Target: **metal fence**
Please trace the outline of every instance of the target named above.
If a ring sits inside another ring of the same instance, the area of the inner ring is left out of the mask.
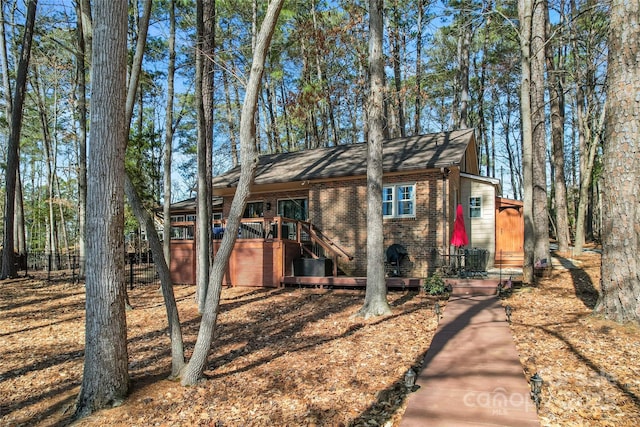
[[[74,254],[54,254],[43,252],[30,252],[24,257],[18,259],[17,262],[18,271],[27,275],[32,272],[39,272],[47,274],[47,280],[52,280],[54,273],[63,272],[74,282],[84,281],[84,270],[85,262],[84,258]],[[125,269],[123,273],[126,279],[127,285],[131,290],[137,286],[156,285],[160,285],[159,279],[153,259],[150,253],[137,254],[135,253],[125,254],[124,260],[125,262]]]

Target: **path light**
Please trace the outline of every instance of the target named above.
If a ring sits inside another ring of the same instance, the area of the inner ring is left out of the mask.
[[[531,393],[531,397],[539,410],[540,400],[541,389],[543,381],[541,377],[540,377],[537,372],[530,378]]]
[[[511,317],[513,309],[512,308],[510,305],[508,305],[505,307],[505,311],[507,318],[508,323],[511,323]]]
[[[412,391],[415,384],[416,376],[416,375],[415,371],[411,368],[409,368],[404,377],[404,379],[405,385],[408,390]]]
[[[441,311],[441,307],[439,303],[440,302],[436,302],[434,308],[434,310],[438,318],[438,320],[440,319]]]

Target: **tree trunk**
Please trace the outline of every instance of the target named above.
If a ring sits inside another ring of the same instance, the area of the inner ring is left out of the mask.
[[[576,83],[576,112],[579,134],[579,186],[578,207],[576,215],[574,254],[580,254],[583,249],[586,239],[590,192],[592,187],[593,175],[595,160],[601,145],[601,137],[604,127],[604,107],[598,95],[597,84],[595,77],[598,64],[595,59],[597,54],[595,45],[587,44],[588,49],[581,55],[576,56],[576,75],[573,79]],[[593,6],[591,1],[584,5],[586,10],[577,9],[576,1],[571,0],[571,8],[570,31],[577,33],[580,27],[576,28],[579,17],[584,14],[591,15]],[[584,45],[574,37],[573,42],[574,51],[578,52]],[[598,30],[594,28],[589,28],[589,32],[585,37],[596,38]]]
[[[544,78],[545,70],[545,41],[547,6],[546,0],[534,0],[532,22],[531,63],[531,83],[532,143],[533,151],[532,155],[533,217],[535,245],[534,254],[534,262],[545,260],[550,263],[549,246],[549,215],[547,199],[547,177],[546,170],[547,164],[545,108],[545,82]]]
[[[125,191],[131,207],[140,224],[145,224],[151,252],[155,262],[155,266],[160,280],[162,293],[167,314],[171,347],[172,365],[170,378],[176,378],[185,365],[183,341],[180,322],[169,268],[166,262],[162,262],[162,257],[158,256],[163,253],[163,248],[155,229],[155,225],[152,217],[144,208],[142,203],[130,179],[127,175],[125,178]]]
[[[24,209],[24,202],[21,179],[20,168],[18,167],[16,171],[16,189],[15,202],[14,225],[14,244],[17,254],[21,257],[25,257],[27,254]]]
[[[399,135],[402,137],[406,137],[406,130],[404,108],[404,96],[402,93],[402,79],[400,66],[400,49],[401,49],[399,24],[400,18],[399,8],[397,0],[394,0],[394,12],[393,27],[391,33],[391,47],[392,53],[391,58],[394,74],[395,96],[395,100],[398,118]]]
[[[458,78],[460,94],[460,105],[453,108],[459,108],[459,119],[457,124],[457,128],[462,129],[469,127],[468,117],[469,97],[469,79],[470,57],[470,48],[472,33],[472,20],[467,16],[468,12],[465,12],[462,32],[460,35],[460,48],[458,61],[459,61]]]
[[[534,280],[533,270],[534,250],[535,246],[534,229],[533,178],[533,155],[531,89],[531,32],[533,0],[519,0],[518,5],[518,12],[520,23],[521,69],[520,101],[521,107],[523,189],[524,240],[523,283],[532,284]]]
[[[553,46],[547,42],[546,49],[547,74],[549,83],[549,96],[551,123],[552,157],[552,161],[554,172],[553,180],[554,190],[556,233],[559,252],[565,253],[569,250],[570,236],[567,203],[567,192],[565,172],[564,139],[564,94],[561,76],[557,76],[557,70],[563,71],[563,58],[560,48],[558,54],[560,64],[557,68],[555,64]],[[550,26],[547,7],[546,30],[547,36],[550,31]]]
[[[84,42],[84,46],[86,53],[85,59],[88,58],[90,62],[92,55],[92,49],[93,27],[91,7],[91,0],[76,0],[77,6],[76,10],[80,12],[77,19],[80,21]]]
[[[266,77],[263,84],[267,99],[265,104],[268,111],[270,124],[269,139],[272,146],[271,153],[279,153],[283,151],[280,143],[278,126],[276,113],[275,112],[277,108],[276,101],[276,97],[274,93],[274,89],[272,86],[272,81],[270,77]]]
[[[637,19],[640,14],[640,4],[636,1],[613,0],[611,10],[608,63],[607,87],[606,141],[603,159],[603,203],[607,210],[603,223],[601,294],[594,311],[614,321],[640,323],[640,179],[637,174],[640,169],[640,131],[637,126],[640,121],[640,104],[637,97],[640,92],[640,24]]]
[[[256,131],[254,118],[257,108],[260,82],[263,73],[265,59],[280,11],[284,0],[273,0],[268,7],[256,43],[250,76],[247,84],[241,117],[240,130],[241,160],[241,173],[238,185],[231,206],[227,224],[227,228],[231,230],[237,230],[249,195],[249,189],[254,177],[257,161],[257,156],[255,146],[255,137]],[[210,351],[216,324],[223,278],[237,235],[236,233],[225,233],[219,250],[215,258],[211,273],[210,289],[208,293],[197,339],[192,356],[182,375],[182,385],[193,385],[201,378],[205,368],[208,355]]]
[[[0,274],[0,279],[15,277],[17,273],[15,264],[14,247],[14,223],[17,168],[19,167],[19,160],[18,156],[22,123],[23,109],[30,55],[34,29],[37,4],[37,0],[30,0],[27,5],[27,13],[21,51],[16,78],[16,85],[13,99],[10,124],[10,133],[7,148],[7,158],[5,184],[5,206],[4,229],[4,239],[2,261],[2,270]]]
[[[391,310],[388,303],[384,266],[384,249],[382,207],[383,149],[383,132],[384,120],[383,115],[384,89],[384,63],[382,54],[383,26],[383,0],[369,0],[370,33],[369,50],[370,71],[369,130],[367,165],[367,280],[364,305],[355,315],[366,318],[390,314]]]
[[[125,397],[129,386],[127,340],[125,308],[126,283],[123,276],[124,266],[124,161],[127,137],[127,130],[125,112],[126,96],[127,46],[127,3],[100,0],[95,3],[95,16],[93,62],[93,83],[91,93],[91,134],[89,158],[91,166],[88,184],[85,356],[82,384],[76,410],[76,417],[85,416],[101,408],[119,405]]]
[[[54,270],[58,270],[59,266],[58,264],[59,258],[58,254],[57,223],[55,214],[54,199],[55,201],[54,185],[56,170],[56,153],[54,148],[50,130],[49,117],[46,109],[45,100],[45,95],[41,89],[40,74],[36,65],[33,70],[33,77],[32,85],[35,91],[35,95],[42,133],[42,137],[46,160],[47,184],[48,198],[47,196],[48,216],[47,252],[52,261]]]
[[[169,19],[170,31],[168,41],[168,51],[169,61],[167,67],[167,100],[165,112],[165,136],[164,153],[163,194],[163,247],[164,257],[167,265],[171,265],[171,255],[170,251],[171,233],[171,192],[172,182],[171,173],[173,142],[173,119],[174,89],[176,54],[175,47],[176,22],[175,15],[175,0],[170,0],[168,7],[169,9]]]
[[[16,187],[14,221],[14,245],[19,256],[26,256],[26,238],[24,218],[24,210],[22,188],[19,165],[16,170]],[[7,120],[8,127],[11,128],[12,105],[13,101],[11,95],[10,75],[4,24],[5,20],[4,15],[4,9],[0,7],[0,50],[2,69],[5,106],[5,116]]]
[[[233,112],[229,88],[229,84],[226,70],[222,70],[222,77],[223,85],[225,96],[225,103],[226,109],[227,123],[229,135],[229,140],[232,163],[233,168],[238,165],[238,161],[237,144],[236,138],[235,119]]]
[[[154,222],[150,214],[146,211],[128,173],[125,179],[125,192],[132,210],[140,225],[144,225],[146,229],[150,247],[160,281],[167,314],[171,344],[172,365],[171,377],[177,377],[184,365],[184,353],[181,329],[169,268],[163,255],[163,246],[159,239]],[[130,74],[127,101],[125,108],[126,124],[126,129],[129,129],[133,114],[134,103],[141,71],[142,61],[134,61]],[[143,17],[140,21],[139,37],[136,52],[144,52],[146,44],[147,32],[149,23],[150,3],[146,3]]]
[[[198,139],[197,156],[198,168],[196,232],[197,261],[196,286],[196,294],[199,312],[203,312],[208,291],[209,277],[212,256],[211,251],[211,177],[210,156],[212,144],[213,116],[212,106],[213,82],[213,34],[214,6],[212,0],[203,0],[197,2],[199,36],[198,37],[196,69],[196,99],[198,114]]]
[[[418,4],[416,30],[416,69],[415,73],[416,77],[415,88],[415,101],[414,124],[414,134],[418,136],[421,132],[422,86],[421,84],[422,80],[422,36],[424,12],[426,0],[418,0]]]
[[[85,20],[89,20],[88,25],[91,26],[90,15],[84,17],[80,2],[76,2],[77,26],[76,32],[77,46],[76,61],[77,97],[77,109],[78,133],[77,137],[78,145],[77,149],[78,153],[78,241],[78,252],[80,263],[79,276],[83,278],[85,273],[86,219],[87,181],[86,153],[87,151],[87,133],[86,78],[86,58],[89,56],[87,46],[91,42],[90,35],[85,34],[84,30]]]

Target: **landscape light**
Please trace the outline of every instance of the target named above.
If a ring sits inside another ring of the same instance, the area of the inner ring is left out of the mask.
[[[537,372],[530,378],[531,394],[531,399],[536,403],[536,408],[539,408],[540,402],[540,397],[543,380]]]
[[[409,368],[404,377],[404,379],[405,385],[407,389],[412,390],[415,384],[416,377],[416,373],[414,372],[412,368]]]
[[[507,318],[508,323],[511,323],[511,317],[513,309],[512,308],[510,305],[508,305],[505,307],[505,311]]]
[[[439,303],[437,302],[436,301],[434,308],[436,314],[439,320],[441,313],[441,308]]]

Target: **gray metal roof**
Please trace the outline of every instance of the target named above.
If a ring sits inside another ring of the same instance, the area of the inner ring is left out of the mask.
[[[258,185],[312,180],[327,179],[366,175],[367,157],[367,144],[359,143],[287,153],[260,156],[254,182]],[[383,142],[383,173],[429,169],[461,164],[468,146],[475,136],[472,128],[455,131],[392,139]],[[227,172],[213,178],[213,188],[236,187],[240,173],[240,166],[236,167]]]

